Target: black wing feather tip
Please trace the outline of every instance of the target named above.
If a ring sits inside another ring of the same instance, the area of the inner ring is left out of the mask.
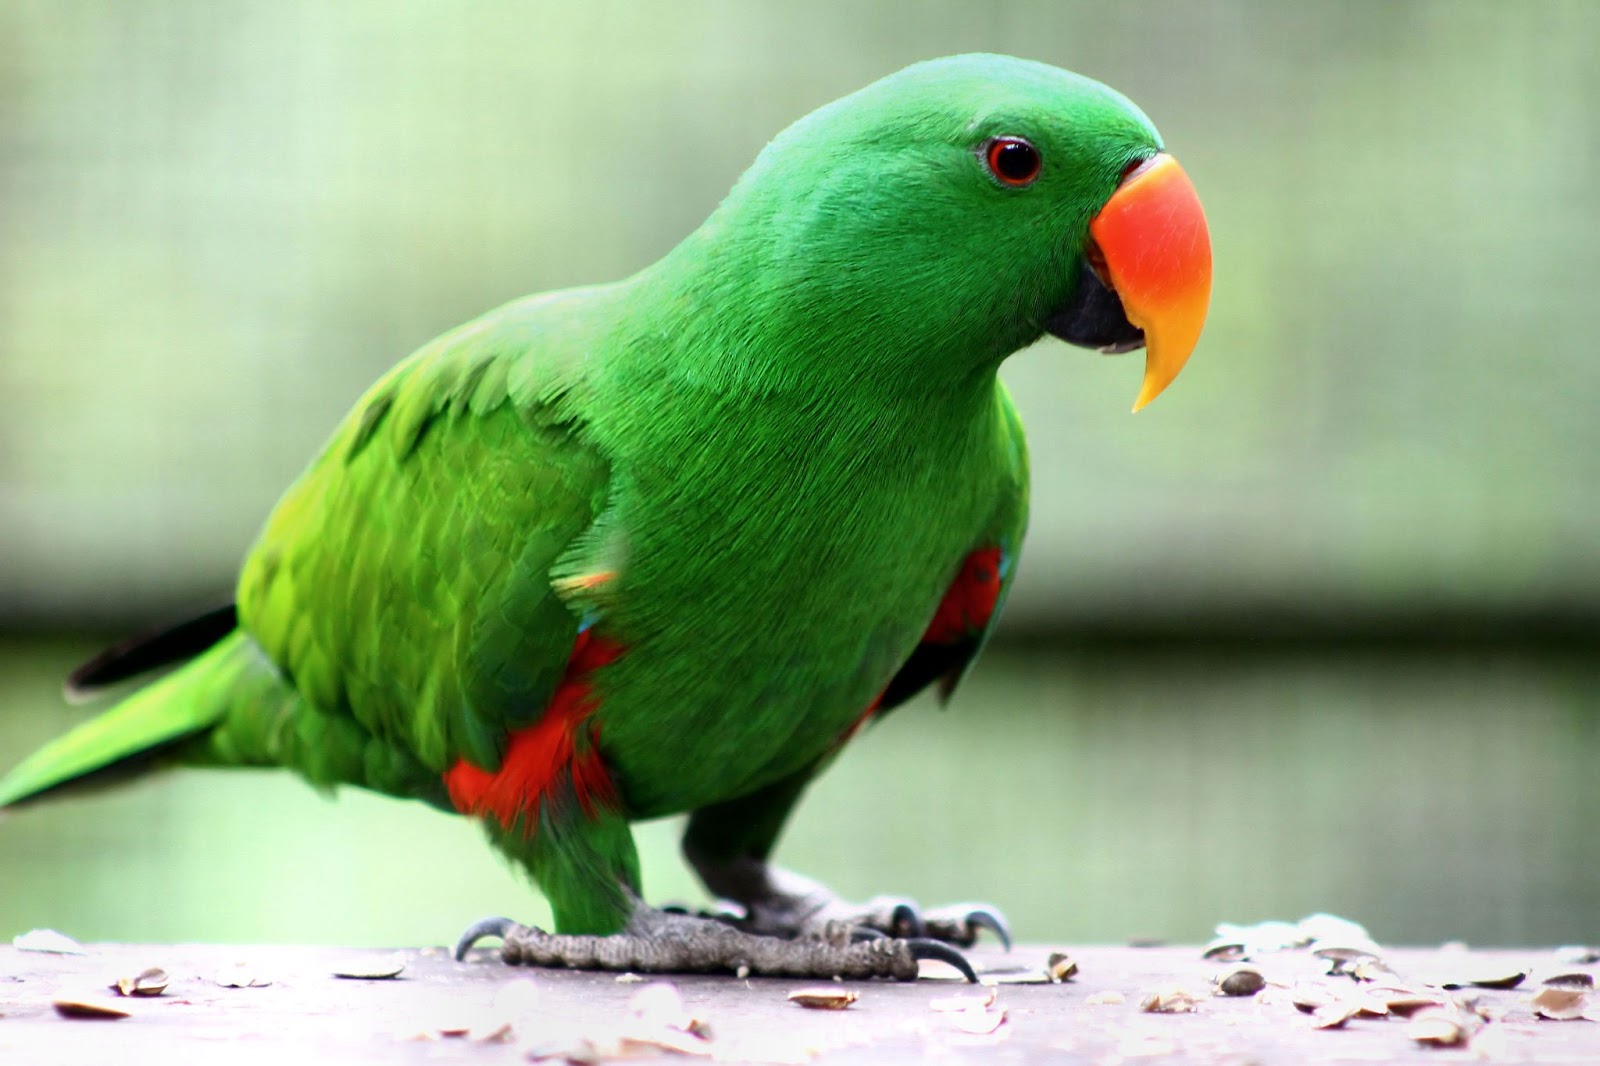
[[[179,623],[141,634],[112,646],[77,668],[66,678],[65,691],[68,700],[81,701],[110,686],[158,668],[187,659],[207,649],[237,627],[236,607],[231,603]]]

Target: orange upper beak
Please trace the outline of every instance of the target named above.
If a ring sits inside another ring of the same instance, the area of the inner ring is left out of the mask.
[[[1208,308],[1211,285],[1211,252],[1209,234],[1201,204],[1188,177],[1173,157],[1162,152],[1132,170],[1090,224],[1090,233],[1102,256],[1106,282],[1119,298],[1127,321],[1143,331],[1147,356],[1142,386],[1133,408],[1136,413],[1159,395],[1184,367],[1201,334]]]

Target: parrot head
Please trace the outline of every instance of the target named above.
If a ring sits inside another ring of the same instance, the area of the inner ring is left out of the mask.
[[[902,337],[921,363],[895,365],[896,373],[925,367],[939,357],[996,362],[1047,332],[1076,345],[1114,353],[1146,348],[1146,370],[1134,411],[1153,400],[1181,371],[1201,332],[1209,303],[1211,261],[1208,230],[1195,190],[1144,114],[1131,101],[1100,83],[1049,65],[1004,56],[976,54],[920,62],[813,112],[772,140],[703,229],[713,241],[740,243],[747,254],[724,258],[748,268],[754,255],[772,303],[813,322],[831,307]]]

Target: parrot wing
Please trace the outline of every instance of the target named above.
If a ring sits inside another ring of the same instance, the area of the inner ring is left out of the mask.
[[[499,764],[509,731],[539,716],[557,688],[580,628],[580,617],[552,588],[550,569],[605,505],[609,465],[583,437],[585,324],[602,317],[583,311],[592,289],[520,300],[441,337],[396,367],[367,392],[321,455],[280,502],[247,560],[237,590],[240,623],[290,680],[314,713],[352,717],[368,734],[409,751],[429,772],[442,773],[460,760],[492,770]],[[246,715],[223,726],[245,736],[256,726]]]
[[[931,684],[937,683],[940,698],[947,701],[990,637],[1013,582],[1028,515],[1028,459],[1022,423],[1003,384],[997,385],[996,401],[1000,408],[1002,477],[996,487],[996,513],[984,538],[965,558],[918,645],[884,691],[875,709],[879,715],[911,699]]]

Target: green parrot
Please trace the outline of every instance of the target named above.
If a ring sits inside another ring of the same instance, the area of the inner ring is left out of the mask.
[[[768,861],[791,807],[857,730],[932,685],[947,697],[984,644],[1014,578],[1027,516],[1028,474],[1023,428],[996,371],[1007,356],[1048,333],[1103,352],[1147,348],[1139,409],[1175,378],[1198,340],[1210,294],[1210,240],[1195,191],[1141,110],[1102,84],[1047,65],[996,55],[964,55],[915,64],[802,118],[772,140],[707,220],[663,258],[625,281],[520,298],[440,337],[395,366],[367,392],[273,512],[244,562],[232,606],[111,649],[75,673],[69,687],[89,693],[158,667],[177,667],[27,759],[0,782],[0,808],[168,765],[289,767],[322,789],[350,783],[473,817],[550,899],[555,932],[492,918],[468,928],[458,950],[497,934],[506,962],[613,969],[914,978],[919,958],[943,958],[972,974],[960,952],[984,926],[1006,936],[998,911],[978,904],[925,911],[889,896],[857,906]],[[726,913],[693,915],[647,906],[629,823],[688,811],[683,853]]]

